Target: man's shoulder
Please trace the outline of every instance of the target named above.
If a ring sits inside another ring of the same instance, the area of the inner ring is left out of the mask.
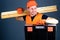
[[[40,13],[37,14],[42,15],[42,19],[47,19],[49,17],[47,15]]]
[[[38,14],[36,15],[43,16],[43,14],[41,13],[36,13]]]
[[[42,15],[44,14],[40,13],[36,12],[38,13],[37,14]]]

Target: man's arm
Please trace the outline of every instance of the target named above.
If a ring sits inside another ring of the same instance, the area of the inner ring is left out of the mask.
[[[57,24],[60,22],[56,19],[51,17],[48,17],[45,21],[47,22],[45,23]]]
[[[48,15],[44,15],[43,14],[42,19],[46,19],[44,20],[46,23],[57,24],[58,24],[58,20],[54,18],[50,17],[46,16]]]

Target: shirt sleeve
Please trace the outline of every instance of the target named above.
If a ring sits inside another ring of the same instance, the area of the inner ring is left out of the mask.
[[[47,19],[49,17],[47,15],[43,15],[42,18],[43,19]]]
[[[25,20],[26,16],[23,16],[24,22],[26,19]]]

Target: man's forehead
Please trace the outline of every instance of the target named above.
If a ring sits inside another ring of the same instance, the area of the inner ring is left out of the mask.
[[[32,7],[28,7],[31,8],[36,8],[38,6],[30,6]]]

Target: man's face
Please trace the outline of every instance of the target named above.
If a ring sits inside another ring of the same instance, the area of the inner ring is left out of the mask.
[[[36,15],[37,13],[37,7],[35,6],[31,6],[33,7],[29,7],[28,10],[31,17],[32,15],[32,17]]]

